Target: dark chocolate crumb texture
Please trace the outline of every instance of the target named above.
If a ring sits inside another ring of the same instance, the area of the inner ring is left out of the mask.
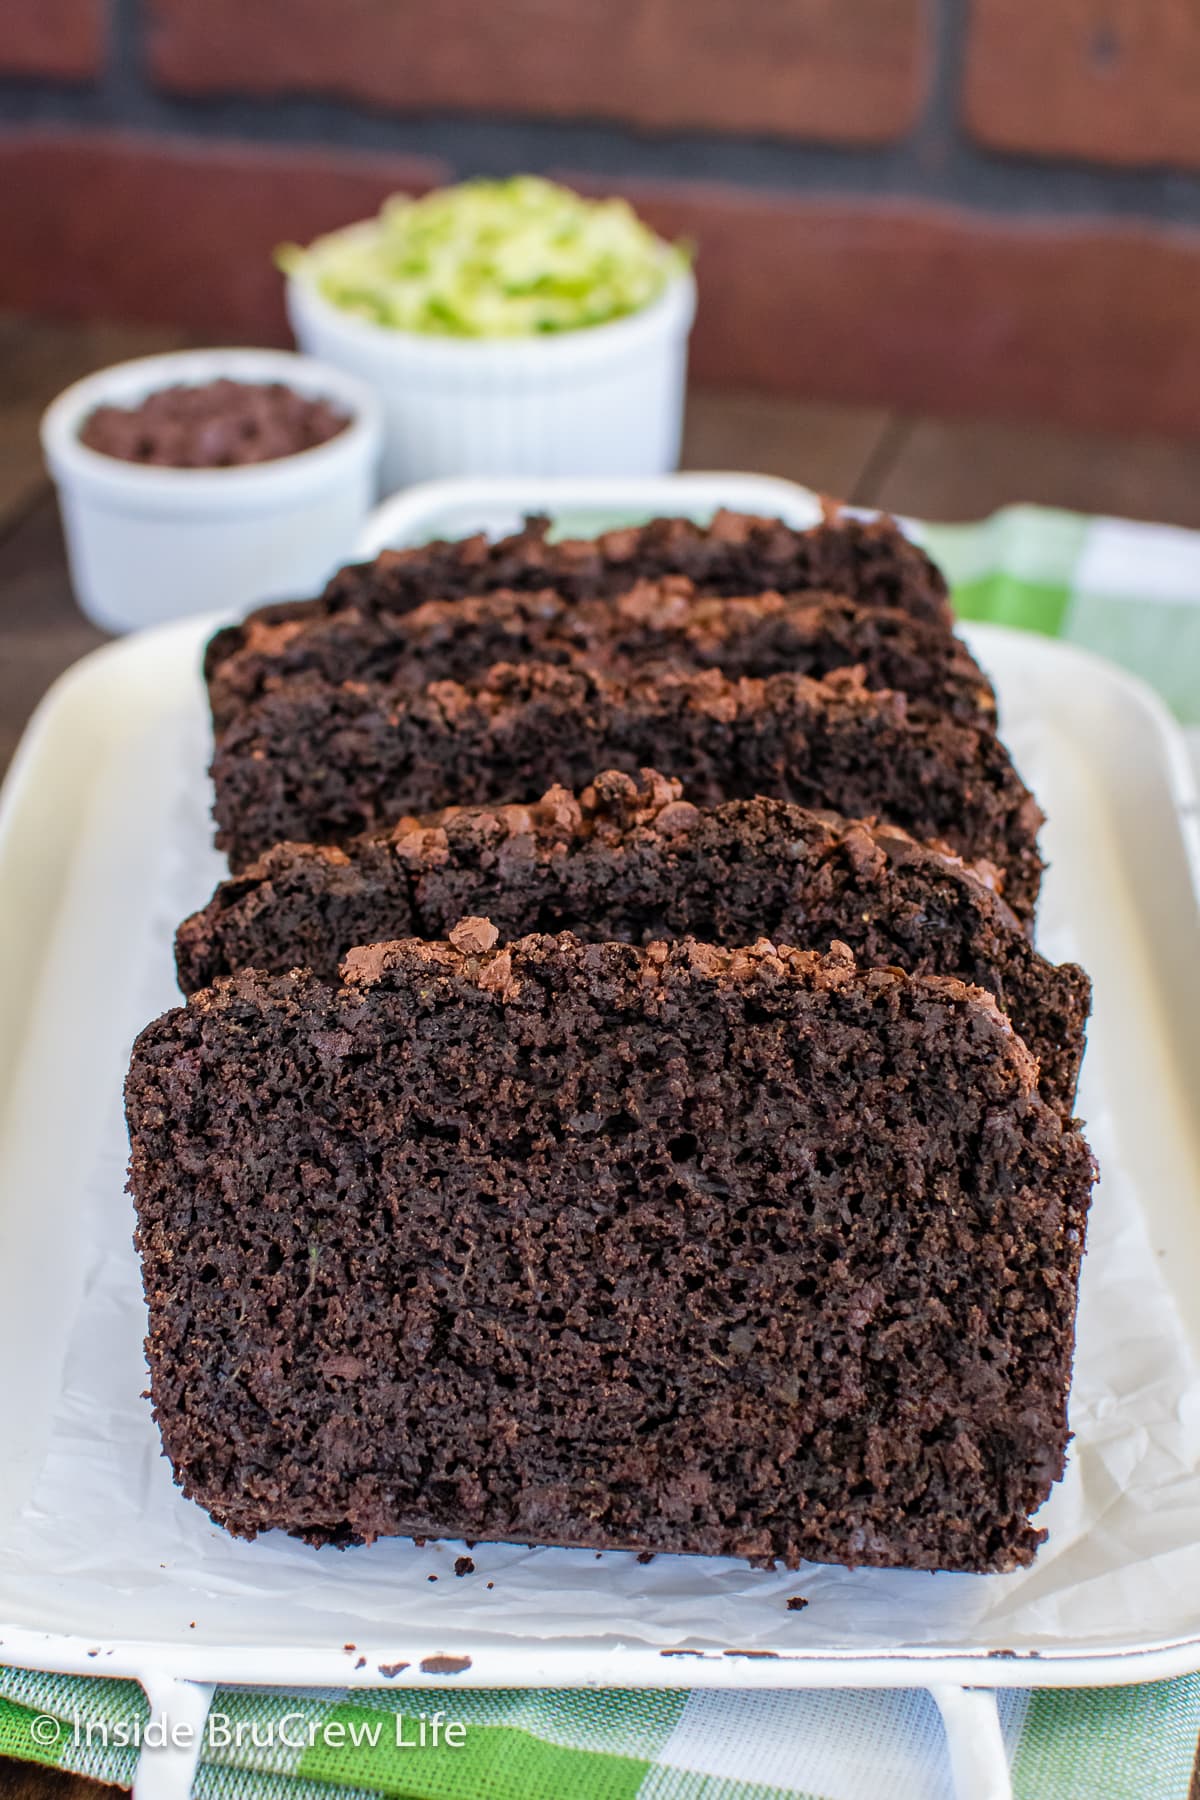
[[[699,809],[683,795],[680,783],[647,769],[635,777],[607,770],[578,795],[555,787],[531,805],[459,808],[400,820],[387,831],[348,841],[344,848],[285,843],[275,846],[241,876],[220,884],[208,905],[181,924],[175,945],[180,984],[186,994],[246,966],[281,974],[302,966],[331,981],[351,946],[410,936],[442,939],[464,915],[487,915],[506,938],[567,928],[584,940],[646,942],[688,935],[731,947],[763,937],[801,948],[827,949],[835,939],[847,943],[862,966],[956,975],[994,995],[1039,1063],[1042,1093],[1069,1115],[1073,1105],[1090,1002],[1089,978],[1073,963],[1056,967],[1037,954],[1015,917],[993,889],[994,872],[973,867],[898,830],[758,797]]]
[[[1029,1520],[1063,1469],[1077,1280],[1093,1167],[1084,1141],[1038,1094],[1034,1060],[990,998],[954,979],[856,968],[849,952],[580,943],[567,933],[496,948],[496,928],[477,918],[455,929],[452,946],[412,941],[361,948],[346,959],[344,985],[250,971],[203,992],[141,1033],[126,1088],[154,1409],[178,1481],[219,1523],[244,1536],[277,1526],[317,1542],[400,1534],[984,1571],[1027,1565],[1042,1535]]]
[[[205,674],[211,678],[220,663],[245,645],[248,630],[289,620],[307,625],[322,617],[342,612],[401,614],[433,598],[452,599],[504,589],[554,589],[568,600],[612,597],[641,580],[682,574],[702,593],[732,595],[821,589],[870,605],[895,608],[946,626],[951,618],[943,577],[927,556],[888,517],[864,521],[831,510],[824,522],[801,531],[779,521],[723,511],[705,528],[679,518],[660,518],[645,526],[611,531],[593,539],[549,541],[546,518],[529,519],[521,532],[493,543],[482,535],[382,553],[371,562],[349,566],[333,577],[319,599],[277,603],[256,610],[245,623],[219,632],[207,648]]]
[[[835,595],[766,593],[745,597],[699,596],[686,578],[639,583],[615,599],[571,601],[550,590],[493,593],[456,600],[431,600],[399,616],[352,607],[311,621],[251,622],[245,627],[242,647],[220,661],[210,679],[210,701],[218,733],[251,701],[301,675],[316,674],[334,683],[355,678],[415,689],[435,680],[469,681],[499,662],[586,663],[626,677],[662,666],[686,669],[720,668],[731,678],[791,672],[819,678],[837,669],[859,667],[868,687],[903,691],[914,714],[945,712],[969,724],[995,725],[995,698],[990,684],[964,644],[945,628],[893,608],[869,607]]]
[[[212,767],[219,844],[237,872],[282,840],[336,844],[402,816],[463,803],[529,801],[555,782],[578,790],[601,768],[658,767],[681,779],[697,804],[761,794],[858,817],[879,815],[922,839],[943,841],[968,860],[993,864],[1005,901],[1024,922],[1033,915],[1041,873],[1036,837],[1042,815],[994,733],[945,718],[913,719],[902,695],[866,690],[854,671],[838,671],[818,683],[794,674],[732,680],[718,670],[622,680],[590,669],[498,664],[474,683],[435,682],[415,692],[363,680],[334,684],[307,674],[250,704],[218,738]]]

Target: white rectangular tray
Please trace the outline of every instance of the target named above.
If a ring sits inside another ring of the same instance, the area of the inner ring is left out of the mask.
[[[179,916],[205,899],[222,868],[207,842],[206,725],[198,655],[214,620],[185,622],[109,645],[67,673],[40,707],[0,800],[0,1399],[6,1426],[0,1477],[0,1663],[134,1677],[177,1719],[218,1681],[322,1686],[427,1685],[441,1655],[470,1658],[460,1678],[471,1686],[926,1686],[966,1728],[957,1747],[961,1792],[1002,1793],[994,1759],[972,1789],[971,1756],[1000,1744],[995,1718],[957,1688],[1122,1683],[1200,1669],[1200,956],[1200,840],[1191,770],[1177,730],[1144,686],[1085,652],[1025,634],[978,626],[967,634],[998,686],[1006,738],[1050,816],[1039,941],[1050,956],[1081,960],[1096,980],[1096,1007],[1080,1102],[1103,1169],[1085,1267],[1069,1473],[1043,1514],[1052,1535],[1031,1572],[985,1577],[806,1567],[798,1574],[748,1569],[736,1562],[478,1546],[474,1578],[452,1577],[456,1546],[394,1542],[347,1553],[311,1550],[274,1533],[250,1545],[227,1538],[173,1488],[144,1402],[140,1303],[124,1179],[120,1089],[129,1043],[146,1019],[175,1002],[169,940]],[[729,504],[809,518],[814,498],[785,484],[717,476],[631,485],[439,484],[386,508],[371,545],[503,521],[539,506],[608,519]],[[161,1757],[138,1784],[145,1797],[184,1777]]]

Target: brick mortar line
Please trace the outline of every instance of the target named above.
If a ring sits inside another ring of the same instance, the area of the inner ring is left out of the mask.
[[[930,29],[930,62],[927,93],[912,136],[913,153],[919,158],[927,155],[934,163],[943,146],[948,147],[952,158],[975,157],[977,149],[961,123],[961,98],[965,73],[968,34],[967,7],[958,0],[925,0],[931,10]],[[1040,169],[1040,160],[1034,157],[1033,164]]]
[[[568,166],[620,180],[726,184],[761,193],[952,204],[997,216],[1087,216],[1170,225],[1200,225],[1200,171],[1118,168],[1095,163],[990,153],[972,144],[958,125],[955,81],[962,54],[949,39],[939,50],[937,71],[921,117],[908,138],[892,146],[842,146],[729,133],[639,131],[612,121],[540,119],[484,113],[390,114],[342,100],[301,95],[188,97],[160,94],[146,82],[132,42],[131,0],[119,0],[113,50],[98,86],[0,77],[0,109],[7,134],[25,128],[120,131],[203,143],[232,138],[264,146],[439,157],[461,174]],[[935,168],[931,150],[946,147],[945,165]]]
[[[110,101],[129,104],[136,110],[148,95],[152,97],[154,93],[145,65],[145,53],[149,35],[147,12],[142,0],[97,0],[106,19],[107,28],[104,36],[105,54],[101,77],[102,90]]]

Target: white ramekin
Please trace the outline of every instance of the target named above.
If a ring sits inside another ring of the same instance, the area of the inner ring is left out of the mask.
[[[383,492],[387,493],[417,481],[448,476],[487,475],[651,476],[671,471],[678,462],[683,413],[688,338],[697,299],[692,273],[682,270],[650,307],[610,323],[567,332],[520,338],[470,339],[397,331],[371,323],[331,304],[302,272],[288,279],[286,304],[300,347],[370,382],[384,410]]]
[[[87,616],[109,631],[123,631],[205,611],[229,611],[268,599],[311,594],[349,554],[374,499],[382,431],[380,410],[369,387],[345,371],[287,351],[213,349],[163,354],[115,365],[83,379],[61,393],[43,415],[41,434],[44,457],[58,489],[74,591]],[[323,445],[268,462],[218,469],[184,469],[133,464],[90,449],[79,440],[79,429],[99,404],[136,405],[153,391],[176,384],[198,385],[222,377],[251,382],[279,381],[304,394],[329,398],[351,414],[352,424]]]

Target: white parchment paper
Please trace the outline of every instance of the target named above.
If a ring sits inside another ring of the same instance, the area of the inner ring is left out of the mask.
[[[1166,1212],[1142,1207],[1152,1175],[1142,1119],[1121,1076],[1124,1057],[1157,1034],[1156,999],[1139,980],[1135,925],[1113,926],[1138,873],[1123,868],[1119,825],[1081,771],[1079,749],[1044,719],[1025,716],[1018,690],[1006,694],[1010,743],[1053,820],[1047,840],[1054,862],[1042,910],[1042,947],[1089,963],[1097,984],[1096,1017],[1080,1103],[1104,1177],[1094,1204],[1083,1282],[1068,1472],[1041,1515],[1050,1537],[1030,1571],[986,1577],[826,1568],[760,1571],[731,1560],[660,1556],[642,1565],[633,1556],[481,1544],[472,1550],[475,1572],[458,1579],[452,1569],[464,1546],[393,1541],[351,1551],[313,1550],[275,1532],[249,1544],[229,1538],[175,1488],[145,1401],[144,1314],[125,1179],[126,1143],[119,1097],[130,1035],[147,1018],[175,1003],[170,943],[177,919],[206,898],[221,866],[209,847],[203,723],[196,704],[138,754],[173,769],[170,804],[141,822],[154,841],[152,893],[138,897],[149,921],[130,964],[111,971],[130,1017],[108,1064],[94,1071],[105,1092],[104,1123],[75,1212],[82,1241],[82,1289],[42,1460],[25,1506],[0,1540],[0,1617],[53,1629],[251,1645],[301,1646],[394,1641],[399,1630],[442,1645],[520,1640],[876,1652],[900,1647],[1090,1649],[1191,1636],[1200,1612],[1200,1389],[1196,1357],[1172,1288]],[[92,856],[76,878],[118,884],[127,876]]]

